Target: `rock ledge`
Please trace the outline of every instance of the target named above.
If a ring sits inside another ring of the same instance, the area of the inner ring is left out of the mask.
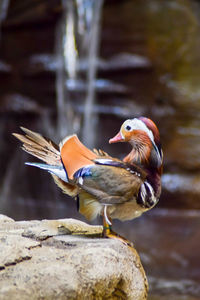
[[[71,219],[57,220],[27,221],[17,222],[5,216],[0,215],[0,299],[6,300],[43,299],[76,299],[80,300],[101,299],[126,299],[141,300],[147,298],[147,291],[148,287],[146,277],[138,255],[135,249],[129,247],[116,240],[104,239],[99,237],[102,231],[102,226],[91,226],[85,223]]]

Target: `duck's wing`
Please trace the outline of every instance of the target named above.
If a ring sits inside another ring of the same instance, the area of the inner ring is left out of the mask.
[[[140,170],[139,170],[137,166],[130,166],[120,161],[113,160],[109,159],[96,159],[94,165],[85,166],[77,171],[74,176],[79,187],[95,197],[100,203],[109,204],[113,204],[122,203],[131,200],[134,196],[137,197],[140,188],[146,177],[146,174]]]
[[[60,145],[61,159],[70,181],[79,186],[79,188],[87,192],[100,202],[109,204],[120,203],[130,200],[135,195],[137,195],[141,185],[144,181],[146,177],[146,173],[139,168],[138,166],[129,164],[120,160],[113,158],[103,151],[99,150],[92,151],[86,147],[81,143],[76,135],[66,138]]]

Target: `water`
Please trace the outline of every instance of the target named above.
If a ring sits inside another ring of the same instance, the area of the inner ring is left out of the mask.
[[[57,128],[58,128],[59,135],[63,137],[70,133],[77,132],[82,133],[82,139],[88,146],[93,147],[95,143],[95,127],[97,123],[97,116],[94,111],[96,87],[96,79],[100,33],[100,27],[101,13],[103,4],[103,0],[96,1],[92,0],[79,0],[75,1],[71,0],[67,1],[63,0],[64,13],[58,25],[56,42],[57,48],[57,59],[58,63],[56,80],[57,100],[58,122]],[[73,108],[73,103],[77,95],[70,93],[70,85],[75,91],[80,89],[80,79],[85,89],[81,100],[85,110],[80,114]],[[81,73],[80,66],[83,60],[86,66],[84,72]],[[81,127],[83,127],[82,132]]]
[[[0,0],[0,41],[1,39],[1,27],[2,23],[6,18],[9,5],[10,0]]]
[[[9,0],[0,0],[0,25],[6,18],[9,5]]]
[[[75,35],[75,30],[74,25],[75,19],[75,15],[74,1],[70,0],[68,1],[63,1],[64,11],[60,21],[59,22],[57,27],[56,40],[55,42],[56,44],[57,64],[56,79],[57,107],[57,133],[60,138],[64,137],[68,134],[72,133],[74,129],[74,114],[71,102],[70,96],[66,87],[66,81],[68,77],[74,79],[76,74],[76,58]]]
[[[83,140],[87,145],[88,147],[92,148],[95,144],[96,128],[98,120],[96,115],[93,109],[95,102],[95,84],[97,69],[98,46],[100,35],[100,20],[103,1],[99,0],[100,1],[94,1],[93,5],[94,7],[94,12],[93,17],[91,21],[90,28],[90,32],[88,33],[88,37],[90,46],[88,50],[88,70],[87,75],[88,87],[85,104],[83,124]]]

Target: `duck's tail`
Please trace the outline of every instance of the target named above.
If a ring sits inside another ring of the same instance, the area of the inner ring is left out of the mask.
[[[49,172],[53,176],[54,180],[59,187],[63,190],[63,192],[73,197],[77,196],[77,187],[69,183],[67,174],[63,166],[60,153],[59,148],[53,141],[44,137],[38,133],[32,131],[26,128],[21,127],[22,131],[26,134],[13,133],[13,135],[23,143],[22,148],[24,151],[38,158],[47,164],[33,162],[35,163],[27,162],[26,165],[33,166],[42,169]]]
[[[22,131],[26,134],[22,135],[24,134],[13,133],[13,135],[23,143],[22,148],[23,150],[45,162],[46,164],[55,166],[60,165],[61,165],[61,161],[59,147],[53,142],[51,140],[44,137],[38,133],[32,131],[26,128],[22,127],[21,126]]]

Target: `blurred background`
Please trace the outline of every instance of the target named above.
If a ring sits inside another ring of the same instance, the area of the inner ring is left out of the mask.
[[[101,148],[115,156],[122,157],[131,149],[123,144],[109,145],[108,140],[116,134],[125,119],[143,115],[152,118],[159,127],[164,154],[163,192],[159,203],[156,208],[135,220],[123,223],[114,221],[114,229],[134,242],[135,247],[139,252],[150,283],[149,300],[187,300],[200,299],[200,111],[200,1],[188,0],[62,0],[0,0],[0,191],[0,212],[18,220],[71,217],[86,221],[77,211],[75,201],[69,198],[59,190],[48,173],[24,165],[25,161],[35,160],[22,151],[19,144],[10,133],[20,131],[19,127],[23,126],[39,132],[57,142],[74,131],[87,146]],[[100,218],[95,224],[101,224]]]

